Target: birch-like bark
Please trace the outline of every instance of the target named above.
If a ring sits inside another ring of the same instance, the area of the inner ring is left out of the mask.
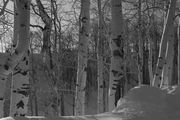
[[[81,115],[85,114],[85,104],[86,106],[85,99],[86,84],[87,70],[87,52],[89,36],[90,26],[90,10],[89,12],[90,6],[90,0],[81,0],[81,11],[79,21],[79,38],[78,55],[78,62],[77,75],[76,88],[75,105],[75,115]]]
[[[97,47],[98,45],[97,51],[98,49],[97,54],[97,58],[98,62],[97,60],[98,66],[97,80],[98,82],[98,96],[97,98],[98,102],[97,102],[98,104],[97,111],[98,109],[97,113],[100,113],[104,112],[103,95],[104,90],[103,87],[104,87],[103,82],[103,66],[104,68],[103,63],[103,40],[102,36],[103,38],[103,26],[102,22],[103,18],[101,8],[101,1],[99,0],[97,1],[98,5],[98,12],[99,16],[98,31],[98,40]]]
[[[30,5],[30,0],[26,0],[22,1],[19,1],[20,5],[16,7],[19,7],[20,13],[18,14],[15,13],[15,17],[19,15],[20,21],[19,19],[20,25],[20,27],[18,28],[20,32],[18,39],[18,44],[15,48],[15,49],[12,54],[7,54],[1,59],[0,68],[1,83],[0,86],[1,91],[0,93],[0,107],[4,108],[3,107],[3,104],[1,104],[3,102],[4,98],[4,92],[5,86],[6,76],[11,73],[11,72],[17,64],[18,64],[22,57],[24,53],[28,48],[29,44],[29,35],[28,37],[29,31],[29,24],[30,16],[29,12],[30,10],[29,3]],[[0,115],[2,115],[2,111],[0,111],[1,112]]]
[[[20,5],[19,9],[20,7],[21,13],[19,14],[20,30],[19,28],[20,32],[18,42],[18,43],[14,51],[14,52],[11,53],[6,55],[5,57],[1,59],[3,61],[0,64],[0,76],[6,76],[11,73],[14,68],[19,62],[22,58],[24,54],[28,49],[29,45],[29,35],[28,37],[29,31],[29,25],[28,20],[29,22],[30,17],[28,13],[30,10],[29,6],[30,0],[22,0],[24,1],[20,1]]]
[[[10,116],[23,116],[27,115],[28,109],[29,92],[30,91],[29,76],[29,59],[30,51],[28,50],[24,55],[22,60],[20,62],[15,68],[13,72],[12,80],[11,93],[11,97],[10,112]]]
[[[148,69],[149,73],[150,85],[152,85],[153,77],[153,61],[152,63],[153,59],[153,39],[156,39],[154,37],[154,33],[153,31],[153,35],[151,38],[150,33],[150,29],[153,28],[154,28],[154,8],[152,11],[152,13],[150,16],[150,12],[148,9],[148,13],[149,19],[148,18],[149,25],[147,31],[148,40],[149,44],[148,47],[149,51],[148,62]],[[155,0],[153,2],[153,7],[155,6]],[[149,8],[149,6],[147,7]]]
[[[174,57],[170,55],[172,53],[172,49],[169,47],[173,47],[173,44],[169,42],[172,42],[170,41],[175,42],[172,40],[168,40],[167,45],[166,53],[165,58],[165,62],[162,73],[162,78],[160,86],[160,88],[169,86],[170,80],[169,79],[170,77],[168,73],[169,69],[172,69],[172,65],[171,67],[170,65],[172,61],[172,58],[167,58],[170,57]],[[165,21],[166,23],[167,13],[167,12],[169,8],[169,1],[164,1],[164,7],[165,11],[163,17],[164,15],[164,26],[166,24]],[[172,35],[173,37],[173,34]]]
[[[149,77],[150,81],[150,86],[152,84],[153,76],[153,70],[152,65],[154,64],[152,64],[153,50],[153,38],[155,37],[151,38],[150,35],[150,30],[152,27],[153,23],[151,23],[155,21],[153,20],[154,18],[154,11],[152,15],[153,18],[149,18],[149,24],[150,24],[147,32],[148,36],[149,47],[149,51],[148,64]]]
[[[173,38],[171,35],[173,31],[174,15],[175,11],[176,3],[177,0],[171,0],[170,4],[170,8],[169,8],[165,24],[163,31],[162,37],[161,39],[160,48],[158,60],[156,67],[155,74],[154,76],[152,85],[158,87],[160,86],[161,78],[162,78],[161,74],[162,76],[162,72],[165,62],[165,57],[167,45],[167,41],[170,39],[174,39]]]
[[[32,83],[30,83],[32,87],[31,86],[31,90],[34,91],[30,94],[33,94],[29,96],[33,98],[29,98],[31,99],[33,103],[32,104],[34,103],[34,111],[32,110],[33,111],[32,114],[34,112],[36,117],[37,116],[39,115],[38,111],[38,107],[37,94],[37,88],[34,86],[36,82],[35,76],[35,72],[34,69],[35,71],[34,65],[35,67],[34,62],[35,64],[34,59],[33,52],[30,57],[31,59],[30,58],[30,63],[31,67],[29,67],[31,70],[30,75],[32,80],[30,82]]]
[[[12,78],[11,95],[10,112],[10,116],[24,116],[27,114],[28,108],[29,91],[30,90],[29,79],[29,59],[30,51],[27,50],[23,57],[18,64],[14,69]],[[20,36],[20,31],[21,25],[22,23],[20,19],[22,19],[20,16],[20,15],[24,9],[20,0],[16,0],[15,3],[15,14],[14,19],[15,17],[14,26],[14,34],[13,47],[17,45],[18,41],[18,39]],[[28,0],[24,1],[28,3],[26,3],[28,6],[29,10],[26,11],[26,16],[23,17],[28,17],[30,16],[30,1]],[[29,24],[30,20],[26,21],[23,21],[23,24]],[[29,36],[29,33],[26,35]],[[30,27],[28,26],[27,26],[28,28]]]
[[[112,10],[112,21],[111,26],[112,24],[112,37],[110,42],[111,54],[111,60],[110,73],[109,90],[109,94],[108,103],[109,103],[108,107],[109,111],[112,111],[115,107],[117,103],[117,102],[115,99],[115,94],[117,86],[123,76],[124,72],[123,71],[124,67],[123,63],[124,53],[123,45],[124,35],[123,23],[122,8],[122,1],[120,0],[111,0]]]
[[[161,83],[160,87],[163,88],[161,87],[166,87],[171,86],[172,80],[172,71],[173,65],[174,51],[174,37],[170,37],[172,38],[168,40],[166,55],[165,60],[165,64],[163,70]],[[172,31],[171,36],[174,36],[174,32],[173,33]]]
[[[178,24],[177,30],[178,44],[178,85],[180,85],[180,17],[177,19],[179,19]]]
[[[4,109],[4,96],[5,90],[6,84],[5,86],[7,79],[6,77],[1,77],[0,80],[0,117],[3,117],[4,111],[3,107]],[[14,33],[18,33],[16,31],[20,30],[19,29],[18,25],[17,27],[18,20],[17,17],[18,19],[19,13],[17,9],[18,8],[16,2],[16,0],[14,2]],[[15,42],[15,40],[13,40],[13,48],[14,50],[17,44],[15,43],[17,43],[17,39],[19,38],[17,34],[14,34],[14,39],[17,38]],[[3,14],[3,10],[1,10],[2,15]],[[6,8],[4,5],[4,10]]]
[[[20,27],[19,20],[19,3],[18,2],[20,1],[14,0],[14,29],[13,40],[12,44],[13,42],[12,49],[16,49],[14,48],[17,46],[19,37],[19,31]]]
[[[142,33],[141,35],[142,31],[141,26],[142,26],[141,13],[141,2],[143,1],[139,0],[138,3],[139,3],[138,10],[138,18],[139,16],[138,21],[138,28],[139,26],[138,33],[138,37],[139,41],[138,42],[139,46],[138,59],[138,78],[139,84],[142,84],[143,82],[143,44]]]
[[[4,99],[5,95],[4,97],[5,93],[6,85],[7,78],[5,77],[0,77],[0,118],[2,118],[4,114],[4,105],[5,97]]]
[[[149,74],[150,80],[150,84],[152,84],[153,79],[153,75],[152,62],[152,42],[150,38],[149,39],[149,53],[148,66]]]

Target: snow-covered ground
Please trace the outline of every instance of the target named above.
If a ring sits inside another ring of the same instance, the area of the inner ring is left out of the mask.
[[[180,120],[180,87],[178,86],[161,89],[149,86],[141,85],[143,86],[138,86],[130,90],[129,92],[123,99],[119,100],[118,105],[118,107],[112,112],[115,113],[120,113],[124,114],[123,116],[127,117],[126,120]]]

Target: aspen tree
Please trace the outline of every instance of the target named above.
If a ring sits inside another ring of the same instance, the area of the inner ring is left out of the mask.
[[[154,76],[152,85],[158,87],[160,86],[161,78],[162,78],[161,74],[162,76],[162,72],[165,62],[165,58],[167,42],[169,39],[173,39],[172,35],[173,29],[173,25],[174,21],[173,23],[174,19],[173,21],[175,11],[176,3],[177,0],[171,0],[170,3],[170,5],[167,15],[164,28],[163,31],[163,33],[161,39],[160,48],[158,60],[155,72],[155,75]]]
[[[171,86],[172,80],[172,70],[173,66],[174,50],[174,32],[172,32],[171,35],[171,37],[168,41],[167,45],[167,49],[165,59],[165,64],[163,70],[161,83],[160,87],[162,88],[163,87]]]
[[[150,12],[150,10],[148,10],[148,13],[147,11],[149,18],[148,19],[148,23],[149,25],[147,31],[148,45],[149,52],[148,61],[148,69],[149,73],[150,85],[152,84],[153,78],[153,44],[154,46],[153,41],[155,39],[154,32],[154,30],[151,37],[150,33],[151,34],[150,30],[153,29],[154,29],[154,14],[155,10],[153,7],[151,15]],[[153,0],[152,8],[153,6],[154,8],[155,4],[155,0]],[[146,8],[149,9],[149,6]]]
[[[18,7],[19,3],[18,2],[20,1],[14,0],[14,27],[13,31],[14,29],[13,38],[12,44],[13,42],[12,49],[15,49],[16,45],[17,47],[19,36],[19,30],[20,26],[19,21],[19,5]]]
[[[174,34],[172,31],[171,36],[173,36],[173,37],[168,39],[167,44],[167,46],[165,58],[165,64],[163,68],[162,74],[162,78],[160,86],[162,89],[162,87],[166,87],[170,85],[171,77],[173,76],[171,76],[173,64],[174,50],[174,44],[173,46],[174,42]],[[169,1],[164,1],[165,6],[164,4],[165,11],[164,14],[164,25],[165,25],[167,14],[167,12],[169,8]]]
[[[180,85],[180,18],[179,16],[178,21],[177,33],[178,41],[178,85]]]
[[[149,47],[149,51],[148,64],[149,76],[150,80],[150,84],[152,84],[153,76],[152,62],[153,50],[152,52],[153,46],[153,42],[150,36],[150,30],[153,24],[152,25],[153,20],[150,19],[152,18],[149,18],[149,24],[150,24],[147,32],[148,36]],[[152,16],[153,18],[152,19],[154,19],[154,13]]]
[[[149,45],[150,43],[149,48],[149,55],[148,64],[149,76],[150,80],[150,84],[152,84],[153,76],[152,62],[152,42],[149,37],[149,43],[150,41]]]
[[[85,114],[85,104],[86,106],[85,99],[86,84],[87,70],[87,52],[89,36],[90,26],[90,11],[89,13],[90,5],[90,0],[81,0],[81,11],[79,19],[79,35],[78,58],[77,78],[76,84],[76,88],[75,105],[75,115],[81,115]]]
[[[101,0],[99,0],[97,1],[98,5],[98,12],[99,16],[98,31],[98,43],[97,47],[98,46],[97,50],[98,68],[97,78],[98,84],[98,98],[97,96],[98,102],[98,113],[100,113],[104,112],[103,95],[104,90],[103,87],[104,87],[103,82],[103,66],[104,68],[103,63],[103,38],[102,39],[103,31],[103,26],[102,22],[103,18],[101,7]]]
[[[138,28],[139,26],[138,31],[138,37],[139,41],[138,42],[139,46],[138,59],[138,68],[139,72],[138,70],[138,76],[139,84],[142,84],[143,82],[143,44],[144,46],[143,42],[144,44],[142,37],[142,33],[141,35],[142,31],[141,26],[142,26],[142,22],[141,18],[142,20],[141,13],[141,2],[143,1],[139,0],[138,3],[139,4],[138,9],[138,18],[139,16],[138,21]]]
[[[123,62],[124,54],[123,43],[124,35],[123,24],[122,7],[122,0],[111,0],[112,12],[112,21],[111,25],[112,29],[112,37],[110,42],[111,54],[111,61],[110,72],[109,89],[109,96],[108,100],[109,104],[109,111],[112,111],[115,107],[117,101],[115,101],[115,95],[116,89],[118,82],[120,82],[124,72],[123,71],[124,67]]]
[[[4,113],[4,108],[3,110],[4,106],[4,96],[6,85],[7,78],[5,76],[3,77],[4,76],[0,77],[0,118],[3,117]],[[16,16],[18,16],[17,11],[18,13],[17,8],[17,7],[15,3],[17,2],[15,0],[14,3],[14,23],[18,21],[16,21]],[[7,0],[4,4],[4,5],[1,11],[0,10],[0,14],[1,16],[4,12],[6,7],[9,0]],[[15,27],[17,26],[15,26],[13,27],[17,29],[13,29],[17,31],[19,29]],[[15,37],[15,34],[14,35]]]
[[[31,51],[27,50],[23,57],[17,66],[14,68],[12,78],[11,95],[10,113],[10,116],[23,116],[27,114],[28,108],[29,91],[30,87],[29,82],[29,58],[30,52]],[[20,15],[23,8],[21,8],[21,5],[19,0],[17,0],[15,1],[15,5],[14,26],[14,35],[13,46],[14,48],[17,44],[20,32],[19,30],[20,26]],[[25,21],[28,22],[30,21]],[[28,7],[30,7],[29,5]],[[29,14],[28,12],[27,14]]]
[[[19,19],[20,24],[19,31],[18,45],[17,45],[12,53],[8,53],[1,59],[0,68],[0,74],[1,78],[3,78],[2,80],[6,80],[4,78],[8,75],[11,73],[15,66],[19,63],[23,56],[26,51],[27,49],[28,51],[29,43],[29,29],[30,13],[30,9],[29,4],[30,6],[30,0],[26,0],[22,1],[19,1],[19,8],[20,12],[19,15],[20,21]],[[24,85],[24,88],[26,88],[26,85]],[[3,92],[4,91],[0,92],[3,93]],[[2,83],[1,85],[3,85]],[[29,87],[28,85],[27,87]]]
[[[6,85],[7,77],[3,76],[5,77],[1,76],[3,77],[0,77],[0,118],[2,118],[4,114],[4,104],[5,98],[4,97]],[[3,57],[3,56],[2,55],[2,57]]]
[[[2,76],[6,76],[11,73],[13,69],[19,62],[26,51],[28,50],[29,46],[29,24],[28,22],[30,17],[28,13],[30,10],[31,9],[27,6],[29,6],[30,0],[22,0],[24,1],[20,1],[20,9],[22,9],[20,15],[19,14],[20,22],[20,29],[19,27],[20,31],[18,32],[20,32],[17,46],[16,46],[14,51],[13,52],[8,54],[3,58],[1,60],[2,62],[0,64],[0,75]]]
[[[23,116],[27,114],[28,110],[28,104],[30,88],[29,79],[29,59],[30,51],[28,50],[23,57],[23,58],[20,63],[16,66],[13,72],[12,80],[11,93],[11,97],[10,112],[10,116]]]

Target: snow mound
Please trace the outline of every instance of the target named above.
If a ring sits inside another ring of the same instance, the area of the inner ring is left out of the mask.
[[[140,85],[142,86],[138,86],[130,90],[126,96],[122,99],[120,99],[118,103],[118,107],[112,112],[115,113],[126,113],[126,116],[130,116],[128,118],[128,120],[149,120],[168,120],[166,114],[164,114],[166,109],[166,101],[165,103],[166,96],[166,92],[158,88],[148,86],[144,85]]]
[[[127,117],[128,116],[127,120],[180,120],[180,86],[167,87],[167,88],[162,89],[150,86],[144,85],[140,85],[142,86],[138,86],[130,90],[126,96],[118,101],[118,107],[112,112],[115,114],[123,114]]]
[[[170,119],[171,118],[173,120],[180,120],[180,86],[174,86],[169,88],[168,87],[166,99],[167,106],[168,110],[167,108],[166,113]]]

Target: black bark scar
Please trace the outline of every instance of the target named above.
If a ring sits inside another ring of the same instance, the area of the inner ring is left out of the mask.
[[[16,107],[17,105],[17,108],[21,108],[24,109],[24,102],[22,100],[18,103],[17,103]]]
[[[9,70],[9,66],[6,64],[5,63],[4,68],[5,70]]]
[[[12,75],[21,74],[24,76],[27,75],[28,71],[23,71],[23,72],[19,70],[19,71],[16,72]]]
[[[118,35],[117,38],[112,39],[117,46],[118,47],[124,46],[122,44],[123,40],[122,35]]]
[[[14,93],[18,93],[23,95],[27,97],[29,94],[26,90],[13,90]]]
[[[118,71],[114,70],[110,71],[114,74],[112,75],[115,76],[118,74]]]

